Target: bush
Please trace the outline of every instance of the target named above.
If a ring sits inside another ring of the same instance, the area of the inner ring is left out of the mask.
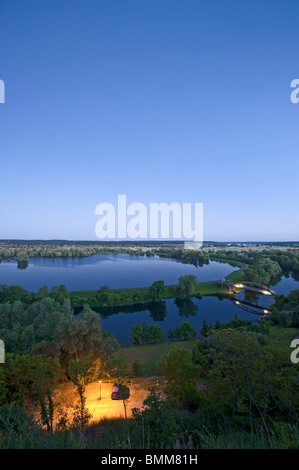
[[[270,317],[273,324],[276,325],[283,327],[289,327],[291,324],[291,317],[289,313],[282,311],[284,312],[276,312],[272,313],[271,317]]]
[[[140,360],[137,359],[132,363],[131,368],[131,372],[133,376],[137,377],[142,375],[143,367],[142,362],[141,364]]]
[[[143,429],[144,440],[148,448],[155,449],[155,448],[160,449],[170,447],[171,449],[173,442],[180,433],[179,418],[179,413],[177,409],[172,408],[170,401],[162,399],[160,394],[157,394],[153,388],[145,400],[141,409],[134,408],[132,411],[133,420],[140,425]]]
[[[299,328],[299,309],[297,308],[296,310],[292,312],[291,317],[291,326],[295,328]]]

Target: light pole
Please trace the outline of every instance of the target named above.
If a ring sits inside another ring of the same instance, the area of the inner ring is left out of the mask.
[[[100,396],[99,400],[101,400],[101,385],[102,381],[101,380],[99,381],[100,387]]]

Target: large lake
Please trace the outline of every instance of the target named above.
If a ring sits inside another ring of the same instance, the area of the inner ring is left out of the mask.
[[[198,281],[210,281],[222,279],[231,272],[238,269],[227,264],[213,261],[199,268],[189,264],[183,264],[178,260],[155,257],[134,256],[119,254],[99,254],[88,257],[78,258],[31,258],[27,269],[17,269],[17,262],[13,261],[0,263],[0,284],[19,285],[31,291],[36,291],[45,284],[50,288],[63,283],[70,290],[79,290],[98,289],[104,285],[113,288],[140,287],[148,286],[157,280],[164,280],[165,284],[176,284],[179,277],[188,274],[195,275]],[[144,320],[148,325],[157,324],[161,326],[165,334],[186,320],[192,322],[199,336],[204,318],[213,323],[217,320],[224,322],[232,320],[236,315],[240,318],[256,322],[259,316],[241,309],[227,298],[215,297],[194,298],[178,303],[174,299],[170,299],[151,308],[137,306],[131,310],[127,308],[113,309],[100,313],[104,330],[113,332],[117,339],[124,344],[130,344],[130,327]],[[235,298],[241,301],[256,304],[268,309],[273,301],[273,296],[257,295],[239,293]],[[278,293],[286,295],[292,290],[299,289],[299,281],[290,276],[282,276],[279,282],[272,286]]]
[[[19,285],[30,291],[36,291],[41,287],[47,285],[50,289],[61,284],[65,285],[68,290],[89,290],[98,289],[104,285],[113,288],[147,287],[157,280],[164,280],[165,284],[176,284],[179,277],[189,274],[195,275],[198,281],[211,281],[221,279],[236,269],[227,264],[213,261],[199,268],[189,264],[183,264],[178,260],[165,258],[140,256],[120,254],[97,254],[88,257],[74,258],[30,258],[28,268],[18,270],[16,261],[3,261],[0,265],[0,284]]]

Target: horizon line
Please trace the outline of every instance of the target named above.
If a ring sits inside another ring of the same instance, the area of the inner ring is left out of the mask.
[[[151,243],[149,242],[158,243],[180,243],[184,244],[185,242],[192,243],[199,243],[192,240],[188,240],[184,239],[180,240],[174,239],[140,239],[136,240],[126,239],[105,240],[83,239],[57,239],[55,238],[51,239],[35,238],[31,239],[27,238],[4,238],[0,239],[0,243],[3,242],[73,242],[104,243]],[[270,243],[299,243],[299,240],[267,240],[265,241],[259,240],[204,240],[200,243],[257,243],[265,244]]]

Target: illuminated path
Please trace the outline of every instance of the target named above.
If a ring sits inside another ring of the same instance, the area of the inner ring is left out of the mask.
[[[278,293],[272,289],[262,284],[255,282],[244,281],[244,282],[235,283],[230,285],[232,288],[234,294],[237,293],[236,289],[242,289],[260,294],[268,295],[272,295],[274,297],[278,295]],[[251,313],[258,314],[267,314],[271,313],[271,308],[260,306],[244,301],[232,298],[231,300],[235,305],[244,310]]]
[[[233,284],[234,288],[241,289],[243,289],[266,295],[271,295],[275,296],[279,295],[277,292],[270,288],[262,284],[254,282],[245,281],[239,283]]]
[[[252,304],[248,302],[234,299],[231,299],[232,302],[237,306],[243,310],[247,311],[247,312],[260,315],[263,314],[267,314],[271,313],[272,310],[270,308],[262,307],[264,306],[259,306],[255,304]]]

